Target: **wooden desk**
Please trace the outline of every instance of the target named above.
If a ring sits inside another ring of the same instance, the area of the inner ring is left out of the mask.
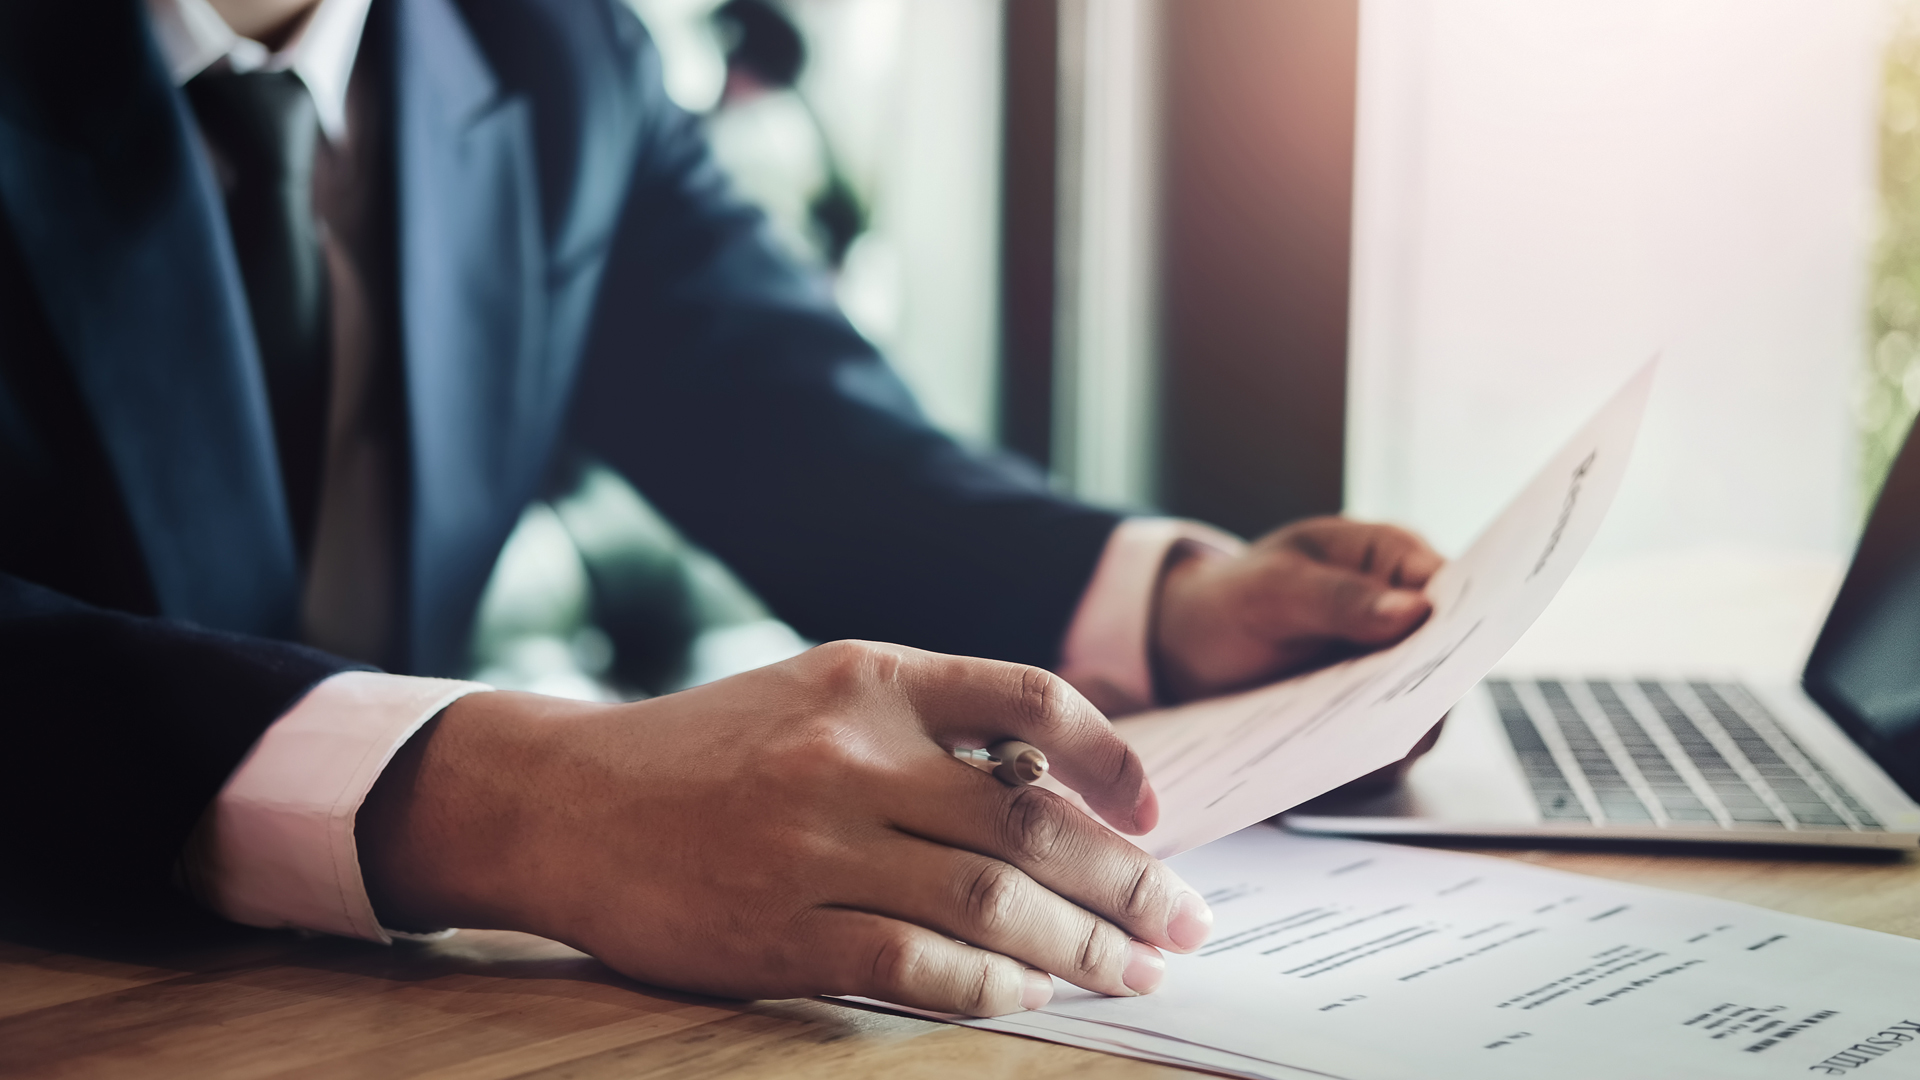
[[[134,1076],[149,1080],[258,1077],[569,1078],[819,1077],[1174,1077],[1193,1074],[1087,1051],[810,1000],[734,1003],[660,992],[628,982],[573,950],[526,935],[472,931],[432,945],[394,947],[238,931],[224,940],[183,949],[122,947],[73,953],[0,942],[0,1078]],[[1641,850],[1598,853],[1503,851],[1491,853],[1615,879],[1692,891],[1920,938],[1920,857],[1673,855]]]
[[[237,932],[225,941],[189,949],[53,951],[0,942],[0,1077],[136,1076],[148,1080],[227,1077],[672,1078],[1177,1077],[1192,1073],[1086,1051],[815,1001],[731,1003],[664,993],[632,984],[563,946],[520,935],[470,932],[431,946],[378,947],[352,942]],[[1508,661],[1520,670],[1597,662],[1609,670],[1748,664],[1774,674],[1795,672],[1838,580],[1837,563],[1709,556],[1651,560],[1642,566],[1584,567]],[[1504,850],[1489,853],[1597,876],[1690,891],[1920,938],[1920,856],[1677,851],[1646,846],[1585,853]]]

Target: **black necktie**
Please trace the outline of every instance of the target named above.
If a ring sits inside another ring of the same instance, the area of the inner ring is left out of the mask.
[[[306,553],[313,538],[326,431],[329,385],[326,266],[311,202],[318,128],[317,115],[309,93],[294,73],[209,71],[192,79],[185,88],[206,139],[228,170],[227,213],[260,354],[296,546]]]

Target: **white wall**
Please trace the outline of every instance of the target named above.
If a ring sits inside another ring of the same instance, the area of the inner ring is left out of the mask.
[[[1061,4],[1060,35],[1061,102],[1058,117],[1058,210],[1052,466],[1060,485],[1082,498],[1105,505],[1146,507],[1154,502],[1158,437],[1153,406],[1158,387],[1155,276],[1157,262],[1156,191],[1158,45],[1155,30],[1160,13],[1155,0],[1069,0]]]
[[[850,254],[840,295],[850,315],[881,345],[935,422],[966,440],[991,442],[997,430],[1001,31],[1000,6],[995,0],[810,0],[795,9],[815,35],[807,87],[821,114],[874,198],[872,231]]]
[[[1702,546],[1842,554],[1856,529],[1851,400],[1861,362],[1867,262],[1873,222],[1875,120],[1884,9],[1872,0],[1615,0],[1574,4],[1511,0],[1364,0],[1362,11],[1347,502],[1351,513],[1406,522],[1455,552],[1633,368],[1658,351],[1665,359],[1637,458],[1594,554],[1601,560]]]

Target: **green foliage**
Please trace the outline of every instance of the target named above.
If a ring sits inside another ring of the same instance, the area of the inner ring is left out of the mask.
[[[1900,0],[1885,54],[1880,122],[1879,231],[1871,274],[1870,335],[1865,380],[1858,416],[1862,439],[1860,465],[1861,507],[1871,506],[1920,403],[1920,0]]]

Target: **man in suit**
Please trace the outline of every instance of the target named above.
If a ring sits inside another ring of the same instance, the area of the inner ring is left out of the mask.
[[[7,742],[0,903],[10,920],[132,923],[187,895],[230,919],[375,938],[461,926],[517,927],[570,942],[647,981],[731,995],[862,993],[937,1009],[990,1015],[1045,1002],[1049,972],[1104,993],[1147,993],[1160,979],[1160,950],[1197,947],[1211,915],[1168,870],[1044,791],[1008,789],[951,759],[948,748],[1026,737],[1115,828],[1144,832],[1157,810],[1138,763],[1087,699],[1112,712],[1251,685],[1345,648],[1395,641],[1428,613],[1419,591],[1439,559],[1409,533],[1337,520],[1302,522],[1249,546],[1195,524],[1120,517],[1059,498],[1022,463],[968,452],[938,433],[810,278],[781,261],[714,171],[694,121],[666,102],[645,32],[615,0],[31,0],[0,7],[0,721]],[[474,605],[499,547],[562,442],[604,458],[809,636],[903,643],[835,642],[786,663],[663,699],[610,707],[498,692],[457,680]]]

